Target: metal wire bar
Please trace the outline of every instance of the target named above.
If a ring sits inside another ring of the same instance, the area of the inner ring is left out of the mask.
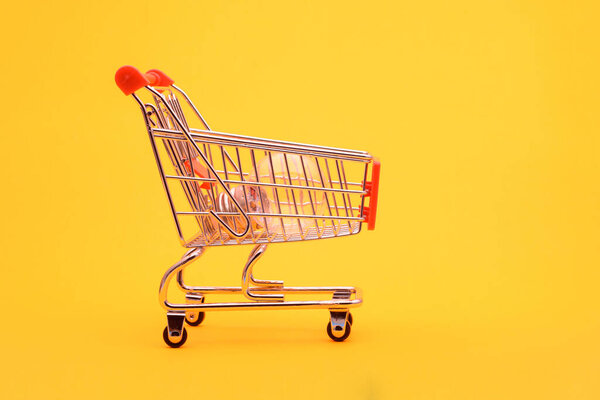
[[[305,180],[307,186],[309,186],[309,181],[307,175],[303,157],[300,157],[301,164],[302,168],[302,170]],[[314,214],[316,214],[315,206],[313,200],[312,195],[310,190],[308,190],[308,194],[312,212]],[[317,231],[317,234],[319,234],[318,220],[315,219],[315,227]]]
[[[319,160],[316,156],[315,159],[315,163],[316,163],[319,174],[319,175],[323,189],[325,189],[325,185],[321,168],[319,164]],[[330,216],[332,216],[331,207],[327,191],[324,193],[328,211]],[[331,220],[332,227],[335,232],[335,221]],[[332,196],[335,196],[335,193],[333,193]],[[325,226],[324,224],[324,228],[325,230]]]
[[[285,162],[285,166],[290,184],[292,184],[292,180],[288,161],[287,156],[284,152],[283,154],[284,162]],[[294,206],[295,214],[299,214],[295,196],[294,189],[290,189]],[[298,217],[297,221],[300,234],[303,236],[302,234],[303,230],[302,225],[299,218]],[[286,194],[289,189],[287,187],[286,189]],[[288,197],[288,202],[289,200],[289,195]]]
[[[243,182],[244,176],[242,172],[242,165],[239,150],[237,147],[236,149],[235,149],[238,162],[238,169],[240,177],[240,178]],[[244,198],[246,209],[248,212],[250,208],[248,201],[248,194],[246,185],[242,185],[241,187],[242,187]],[[251,236],[254,237],[254,230],[251,223],[250,228],[251,232]]]
[[[335,160],[337,172],[340,180],[340,188],[344,189],[343,188],[342,181],[342,176],[340,170],[339,162],[337,159],[336,162]],[[341,195],[344,205],[344,209],[347,217],[348,215],[349,217],[348,207],[345,196],[343,194]]]
[[[260,177],[258,171],[255,157],[254,150],[250,150],[251,160],[256,177],[257,181],[256,184],[260,183]],[[265,211],[265,201],[263,198],[262,190],[259,189],[259,197],[261,205],[261,209]],[[265,230],[266,230],[267,236],[269,236],[269,225],[266,219],[267,218],[263,218]]]
[[[276,140],[265,138],[261,138],[249,136],[216,131],[212,130],[207,131],[192,128],[191,130],[192,134],[209,133],[219,136],[230,138],[238,138],[247,141],[254,141],[266,143],[271,143],[275,145],[279,145],[291,148],[308,148],[325,151],[331,151],[339,153],[353,154],[370,158],[372,158],[368,152],[332,147],[318,145],[306,144],[288,141]]]
[[[271,152],[267,152],[269,162],[271,179],[272,179],[273,183],[276,183],[272,157]],[[281,205],[279,197],[278,190],[276,184],[273,188],[278,210],[281,215]],[[280,221],[283,235],[286,236],[286,233],[284,225],[283,218],[281,218]]]
[[[296,154],[313,155],[336,159],[338,158],[351,160],[355,161],[370,162],[372,158],[370,156],[359,153],[349,153],[341,151],[314,148],[310,146],[290,145],[290,146],[268,142],[261,142],[257,140],[247,141],[237,138],[236,135],[228,135],[231,137],[221,137],[217,136],[217,132],[211,131],[199,131],[207,133],[201,133],[189,134],[195,142],[217,144],[267,150],[278,152],[284,152]],[[174,139],[179,140],[187,140],[181,136],[181,131],[159,128],[154,131],[170,136]]]
[[[330,182],[330,187],[333,188],[333,184],[331,182],[331,174],[328,162],[328,160],[326,159],[324,160],[328,178],[329,184]],[[332,195],[332,197],[333,197],[336,214],[339,218],[340,215],[339,214],[336,196],[334,192]],[[341,227],[341,222],[338,227],[338,231]]]
[[[250,212],[246,215],[254,217],[275,217],[283,219],[284,218],[301,218],[334,219],[356,221],[362,221],[365,219],[361,217],[339,216],[325,216],[321,215],[299,214],[271,213],[260,213]],[[176,213],[179,215],[212,215],[210,212],[180,211]],[[221,216],[232,216],[239,215],[238,213],[232,212],[218,211],[214,214]]]
[[[236,184],[248,186],[258,186],[275,187],[305,190],[323,191],[326,192],[337,193],[358,194],[363,195],[368,192],[365,190],[358,190],[342,189],[323,187],[311,186],[293,185],[262,182],[255,182],[251,181],[223,179],[223,182],[232,184]],[[182,176],[180,175],[166,175],[166,178],[170,179],[185,180],[208,182],[217,182],[216,179]]]

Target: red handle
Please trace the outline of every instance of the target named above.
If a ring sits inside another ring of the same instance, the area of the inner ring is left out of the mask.
[[[367,223],[368,230],[374,230],[375,226],[377,210],[378,196],[379,181],[380,175],[380,164],[379,159],[373,158],[373,163],[372,170],[371,181],[366,182],[366,190],[367,192],[366,197],[370,197],[370,201],[368,206],[363,206],[363,214]]]
[[[139,70],[132,66],[127,65],[118,69],[115,75],[115,81],[118,87],[122,90],[125,95],[129,95],[146,86],[160,86],[164,87],[172,85],[174,81],[161,71],[156,69],[152,69],[143,74]]]

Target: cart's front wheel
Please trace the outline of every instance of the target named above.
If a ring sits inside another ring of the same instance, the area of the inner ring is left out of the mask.
[[[351,324],[348,320],[348,323],[345,323],[344,326],[343,330],[336,330],[335,333],[332,329],[332,325],[331,322],[328,323],[327,328],[327,333],[329,337],[333,340],[337,342],[339,342],[343,341],[348,338],[351,332]]]
[[[187,313],[185,319],[186,323],[191,326],[196,326],[200,325],[203,321],[205,317],[205,312],[190,312],[192,313]]]
[[[177,337],[169,337],[168,331],[168,327],[165,327],[165,328],[163,332],[163,338],[166,344],[171,347],[173,348],[177,348],[181,346],[186,342],[187,338],[187,332],[185,328],[186,327],[183,327],[181,336]]]

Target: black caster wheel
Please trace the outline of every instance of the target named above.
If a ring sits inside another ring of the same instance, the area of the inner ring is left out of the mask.
[[[196,326],[200,325],[203,321],[205,317],[205,312],[197,312],[199,313],[194,313],[196,314],[196,318],[189,318],[186,314],[185,321],[186,323],[191,326]]]
[[[341,342],[348,338],[351,332],[351,325],[349,322],[345,324],[345,330],[342,335],[338,336],[334,335],[332,328],[331,322],[329,322],[327,326],[327,333],[329,337],[333,340],[337,342]]]
[[[187,332],[184,326],[181,336],[178,341],[174,342],[169,338],[168,331],[168,327],[165,327],[164,331],[163,332],[163,338],[166,344],[171,347],[173,348],[177,348],[181,346],[186,342],[187,338]]]
[[[351,326],[353,323],[353,317],[351,313],[348,313],[347,321]]]

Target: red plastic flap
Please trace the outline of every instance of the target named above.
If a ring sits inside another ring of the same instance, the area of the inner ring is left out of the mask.
[[[367,194],[370,198],[369,206],[363,208],[366,219],[368,230],[374,230],[376,221],[378,199],[378,195],[380,172],[381,165],[379,159],[373,158],[372,172],[371,177],[371,181],[366,183],[367,188],[368,194]]]
[[[209,172],[207,168],[202,165],[198,159],[192,159],[192,166],[194,171],[194,175],[200,178],[209,178]],[[209,190],[211,185],[215,183],[206,181],[198,184],[200,188]],[[185,168],[189,170],[189,161],[185,160],[184,163]]]

